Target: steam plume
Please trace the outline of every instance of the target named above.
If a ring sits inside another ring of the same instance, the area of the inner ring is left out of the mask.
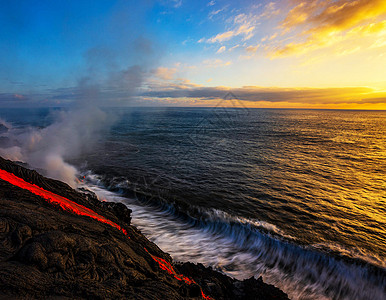
[[[107,112],[101,107],[116,105],[116,99],[108,99],[101,91],[100,85],[90,84],[91,80],[87,78],[81,80],[77,88],[76,99],[69,109],[56,112],[54,123],[42,129],[34,128],[21,129],[14,128],[4,120],[0,120],[0,128],[4,132],[0,132],[0,155],[5,158],[24,162],[29,164],[32,168],[45,170],[47,176],[66,182],[72,187],[76,187],[78,170],[67,161],[88,152],[99,138],[111,127],[118,117]],[[139,66],[132,66],[124,70],[112,72],[105,84],[111,85],[113,79],[116,87],[119,85],[127,101],[135,93],[135,89],[141,85],[143,76],[143,68]]]

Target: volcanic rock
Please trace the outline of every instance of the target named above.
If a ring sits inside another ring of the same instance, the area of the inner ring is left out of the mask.
[[[122,204],[99,201],[93,193],[75,190],[62,182],[44,177],[38,173],[0,157],[0,169],[12,173],[28,182],[64,197],[88,208],[117,224],[127,231],[127,235],[109,225],[86,216],[80,216],[64,210],[57,205],[52,205],[42,198],[24,189],[15,186],[6,181],[0,180],[0,298],[32,299],[36,298],[109,299],[201,299],[203,294],[216,299],[289,299],[283,292],[259,279],[252,278],[244,281],[239,281],[199,264],[186,263],[182,264],[174,264],[171,257],[146,238],[140,231],[130,224],[132,211]],[[175,275],[181,273],[192,280],[191,284]],[[160,268],[160,260],[166,267]],[[171,268],[175,273],[169,272]]]

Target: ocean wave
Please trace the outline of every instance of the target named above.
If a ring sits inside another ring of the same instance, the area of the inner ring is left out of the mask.
[[[128,184],[125,180],[114,180],[114,187],[110,183],[110,188],[121,193],[109,191],[105,187],[103,178],[88,172],[84,178],[84,184],[102,199],[123,203],[133,210],[133,222],[147,237],[173,256],[175,260],[199,262],[217,269],[240,280],[253,276],[263,276],[264,280],[281,288],[293,299],[384,299],[386,287],[386,271],[384,266],[374,264],[383,260],[368,256],[361,252],[349,251],[337,245],[324,244],[310,245],[300,245],[295,238],[287,235],[275,225],[262,221],[233,216],[218,209],[206,209],[198,207],[191,207],[186,211],[180,211],[178,207],[161,199],[141,197],[126,197]]]

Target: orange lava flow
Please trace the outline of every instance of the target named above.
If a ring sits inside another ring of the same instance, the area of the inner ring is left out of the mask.
[[[153,259],[155,261],[158,263],[161,269],[166,271],[171,275],[172,275],[178,280],[183,281],[189,285],[192,284],[196,284],[199,286],[194,280],[187,277],[182,274],[178,274],[174,269],[172,265],[164,259],[161,258],[153,255],[150,253],[148,251],[146,248],[144,248],[146,252],[148,252],[149,254]],[[207,300],[212,299],[212,298],[204,294],[201,288],[202,287],[200,287],[202,298]]]
[[[29,183],[18,177],[13,174],[3,170],[0,170],[0,179],[1,179],[23,189],[25,189],[45,199],[50,203],[59,205],[62,209],[73,213],[78,215],[91,217],[92,218],[116,228],[130,238],[126,230],[117,224],[102,216],[98,214],[92,210],[82,205],[76,203],[64,197],[58,195],[52,192],[46,190],[34,184]]]
[[[100,215],[88,208],[66,198],[44,189],[34,184],[29,183],[9,172],[0,169],[0,179],[8,182],[18,187],[29,191],[41,197],[50,203],[59,205],[62,209],[81,216],[87,216],[109,225],[119,230],[129,238],[127,231],[119,225]],[[197,284],[195,281],[183,275],[176,272],[171,264],[162,258],[153,255],[145,248],[144,248],[149,255],[158,263],[160,268],[166,271],[180,281],[183,281],[189,285],[192,284]],[[200,286],[202,298],[208,300],[212,298],[204,294]]]

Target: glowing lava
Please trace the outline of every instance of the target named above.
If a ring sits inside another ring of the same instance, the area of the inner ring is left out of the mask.
[[[73,213],[78,215],[91,217],[92,218],[116,228],[128,236],[127,231],[117,224],[102,216],[90,209],[66,198],[58,195],[52,192],[46,190],[34,184],[29,183],[18,177],[13,174],[3,170],[0,170],[0,179],[4,180],[20,188],[25,189],[45,199],[50,203],[59,205],[62,209]]]
[[[18,187],[29,191],[36,195],[37,195],[48,201],[49,203],[59,205],[62,209],[81,216],[87,216],[114,227],[123,233],[129,238],[127,231],[119,225],[100,215],[88,208],[66,198],[44,189],[34,184],[29,183],[9,172],[0,169],[0,179],[8,182]],[[192,284],[197,284],[195,281],[181,274],[176,273],[176,272],[171,264],[165,260],[159,257],[153,255],[145,248],[146,252],[158,263],[160,268],[166,271],[180,281],[183,281],[189,285]],[[201,293],[203,298],[208,300],[213,298],[205,295],[200,286]]]
[[[151,257],[159,264],[160,268],[166,271],[171,275],[175,277],[178,281],[183,281],[189,285],[191,284],[195,284],[199,286],[200,288],[201,294],[203,298],[208,300],[212,299],[214,299],[204,294],[201,288],[194,280],[187,277],[182,274],[178,274],[174,269],[172,265],[164,259],[161,258],[153,255],[151,253],[150,254],[146,248],[144,248],[146,252],[148,252]]]

